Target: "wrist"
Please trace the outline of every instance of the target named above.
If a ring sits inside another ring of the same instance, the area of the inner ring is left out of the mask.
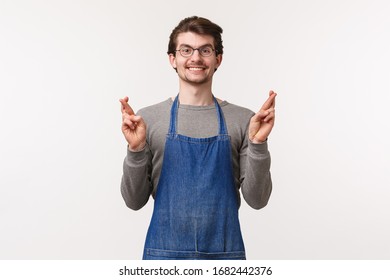
[[[144,150],[146,145],[146,143],[144,143],[142,144],[137,147],[131,147],[129,143],[128,145],[128,150],[132,152],[139,152]]]
[[[266,139],[249,139],[251,143],[256,144],[261,144],[267,142],[267,139],[269,138],[264,138]]]

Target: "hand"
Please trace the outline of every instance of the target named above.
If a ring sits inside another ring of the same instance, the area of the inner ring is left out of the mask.
[[[266,140],[271,132],[274,125],[275,117],[275,98],[277,94],[271,90],[269,93],[269,97],[258,112],[251,118],[249,125],[249,140],[254,143],[260,143],[266,141]]]
[[[122,131],[129,145],[129,149],[132,151],[141,151],[145,147],[146,143],[146,125],[142,117],[135,115],[133,110],[128,103],[128,97],[123,97],[125,98],[119,100],[121,104],[122,120]]]

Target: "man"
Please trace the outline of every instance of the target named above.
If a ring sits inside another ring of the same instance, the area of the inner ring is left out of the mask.
[[[270,157],[267,146],[267,139],[274,125],[275,92],[270,91],[268,99],[256,114],[246,109],[215,98],[212,92],[212,80],[215,72],[221,64],[223,52],[221,34],[223,29],[207,19],[194,16],[181,21],[171,34],[168,49],[169,61],[179,76],[179,94],[160,103],[141,109],[136,115],[128,103],[128,97],[120,99],[122,112],[122,131],[128,143],[127,155],[125,159],[121,187],[122,195],[128,207],[135,210],[139,209],[145,205],[151,195],[155,198],[153,214],[145,242],[143,259],[245,259],[245,251],[238,218],[238,210],[240,203],[240,188],[246,202],[255,209],[263,208],[268,202],[272,187],[270,172]]]

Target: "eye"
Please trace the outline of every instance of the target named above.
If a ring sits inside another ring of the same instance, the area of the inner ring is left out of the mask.
[[[180,50],[180,52],[184,55],[190,55],[192,53],[192,49],[188,47],[182,47]]]
[[[211,47],[204,47],[202,48],[201,49],[201,54],[205,56],[207,56],[211,55],[212,51],[213,51]]]

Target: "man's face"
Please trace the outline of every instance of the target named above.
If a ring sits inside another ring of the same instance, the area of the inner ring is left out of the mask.
[[[172,67],[176,68],[180,79],[184,82],[195,84],[202,84],[211,82],[214,72],[219,66],[222,60],[222,55],[216,55],[214,51],[211,56],[205,57],[201,55],[198,50],[195,50],[191,56],[187,57],[182,56],[178,50],[175,56],[170,53],[169,57]],[[183,47],[190,47],[196,49],[205,46],[210,46],[215,49],[213,36],[205,35],[201,35],[190,32],[186,32],[184,33],[180,33],[177,38],[177,44],[176,48],[177,50]]]

